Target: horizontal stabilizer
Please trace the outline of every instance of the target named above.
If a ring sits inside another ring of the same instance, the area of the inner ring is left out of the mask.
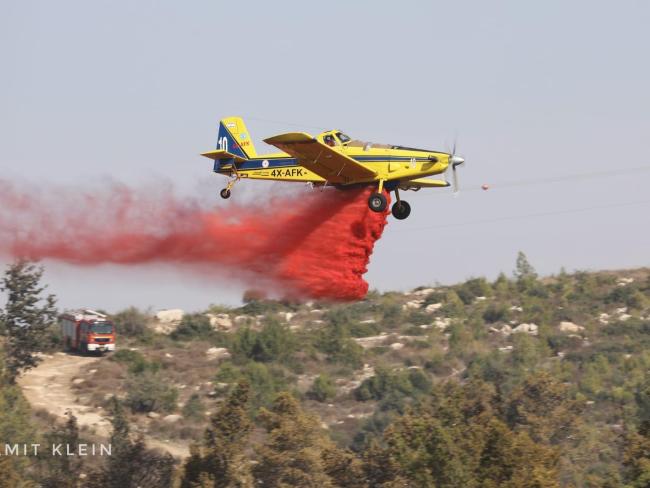
[[[213,150],[200,155],[207,157],[216,161],[217,160],[234,159],[237,163],[241,162],[246,161],[246,159],[236,155],[223,150]]]

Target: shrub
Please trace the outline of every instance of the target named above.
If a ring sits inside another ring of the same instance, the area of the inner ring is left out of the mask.
[[[330,377],[325,374],[320,374],[315,380],[311,388],[308,393],[308,396],[320,402],[324,402],[334,397],[336,393],[336,389],[334,383]]]
[[[162,412],[169,412],[175,409],[178,396],[178,391],[157,374],[147,372],[131,377],[128,382],[127,387],[128,392],[125,402],[134,413],[155,411]]]
[[[118,333],[125,336],[140,336],[145,335],[148,331],[147,325],[149,320],[149,316],[134,307],[130,307],[111,316],[111,318]]]
[[[257,361],[268,362],[287,358],[293,351],[295,347],[295,341],[293,333],[288,328],[277,321],[269,319],[263,329],[256,336],[251,352],[251,358]]]
[[[210,324],[209,318],[203,314],[188,314],[184,316],[176,330],[172,331],[171,338],[177,340],[206,339],[215,334],[214,330]]]
[[[288,359],[295,349],[296,343],[295,336],[291,330],[274,319],[268,319],[266,324],[261,331],[257,332],[248,327],[242,328],[235,333],[231,341],[230,347],[231,351],[241,359],[245,358],[263,362],[280,361]]]
[[[488,323],[493,323],[501,321],[506,321],[508,318],[508,310],[506,306],[502,304],[490,304],[483,314],[483,319]]]
[[[161,363],[157,361],[148,361],[140,352],[127,349],[118,349],[110,358],[110,360],[127,365],[129,373],[134,374],[139,374],[145,372],[145,371],[156,372],[160,369]]]
[[[402,410],[405,398],[419,396],[430,391],[432,383],[426,374],[421,371],[416,369],[404,371],[392,371],[385,368],[378,368],[374,376],[363,381],[361,385],[354,391],[355,398],[360,401],[375,400],[381,400],[380,408],[383,410]]]
[[[315,346],[320,351],[326,354],[331,362],[336,362],[349,365],[353,367],[359,367],[362,363],[363,348],[350,338],[349,333],[346,327],[342,325],[332,325],[321,329],[317,337]]]
[[[198,393],[193,393],[184,406],[182,411],[184,418],[197,419],[195,420],[202,419],[204,416],[205,408]]]

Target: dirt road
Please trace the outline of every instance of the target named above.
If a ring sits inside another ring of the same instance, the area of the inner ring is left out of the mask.
[[[80,427],[87,427],[95,432],[98,436],[109,437],[111,430],[111,423],[103,410],[79,404],[77,398],[77,393],[72,389],[73,379],[85,376],[85,372],[92,370],[92,364],[105,359],[100,358],[72,355],[60,352],[53,355],[45,355],[38,367],[29,370],[19,378],[18,382],[32,407],[43,409],[55,416],[63,419],[69,410],[76,418]],[[166,451],[178,458],[183,458],[189,455],[188,445],[145,437],[148,446]]]

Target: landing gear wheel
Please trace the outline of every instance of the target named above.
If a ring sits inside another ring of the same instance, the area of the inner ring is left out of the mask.
[[[391,210],[392,214],[396,219],[400,220],[404,220],[410,215],[411,209],[410,205],[405,200],[401,200],[394,203]]]
[[[231,196],[231,192],[230,190],[226,188],[221,190],[220,193],[221,198],[226,199],[227,199]]]
[[[368,200],[368,205],[370,209],[375,212],[382,212],[386,210],[387,206],[387,200],[384,194],[378,193],[372,193]]]

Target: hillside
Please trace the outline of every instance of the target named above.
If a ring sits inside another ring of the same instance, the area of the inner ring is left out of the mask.
[[[118,351],[77,372],[69,386],[82,412],[109,412],[115,395],[125,409],[133,430],[159,442],[155,445],[187,446],[202,438],[206,428],[222,430],[221,415],[233,405],[242,382],[250,386],[244,406],[247,426],[240,455],[256,462],[243,470],[273,487],[263,467],[297,449],[312,462],[302,475],[344,486],[646,486],[648,433],[646,421],[650,420],[650,269],[565,274],[539,279],[522,254],[513,277],[500,276],[494,283],[478,277],[454,286],[424,286],[407,293],[370,293],[364,301],[344,304],[279,302],[249,293],[242,308],[214,307],[192,315],[173,310],[151,315],[132,308],[113,315],[120,335]],[[283,428],[313,435],[300,446],[278,448],[276,436]],[[187,480],[204,471],[211,450],[207,445],[185,470]],[[31,405],[56,414],[54,405]]]

